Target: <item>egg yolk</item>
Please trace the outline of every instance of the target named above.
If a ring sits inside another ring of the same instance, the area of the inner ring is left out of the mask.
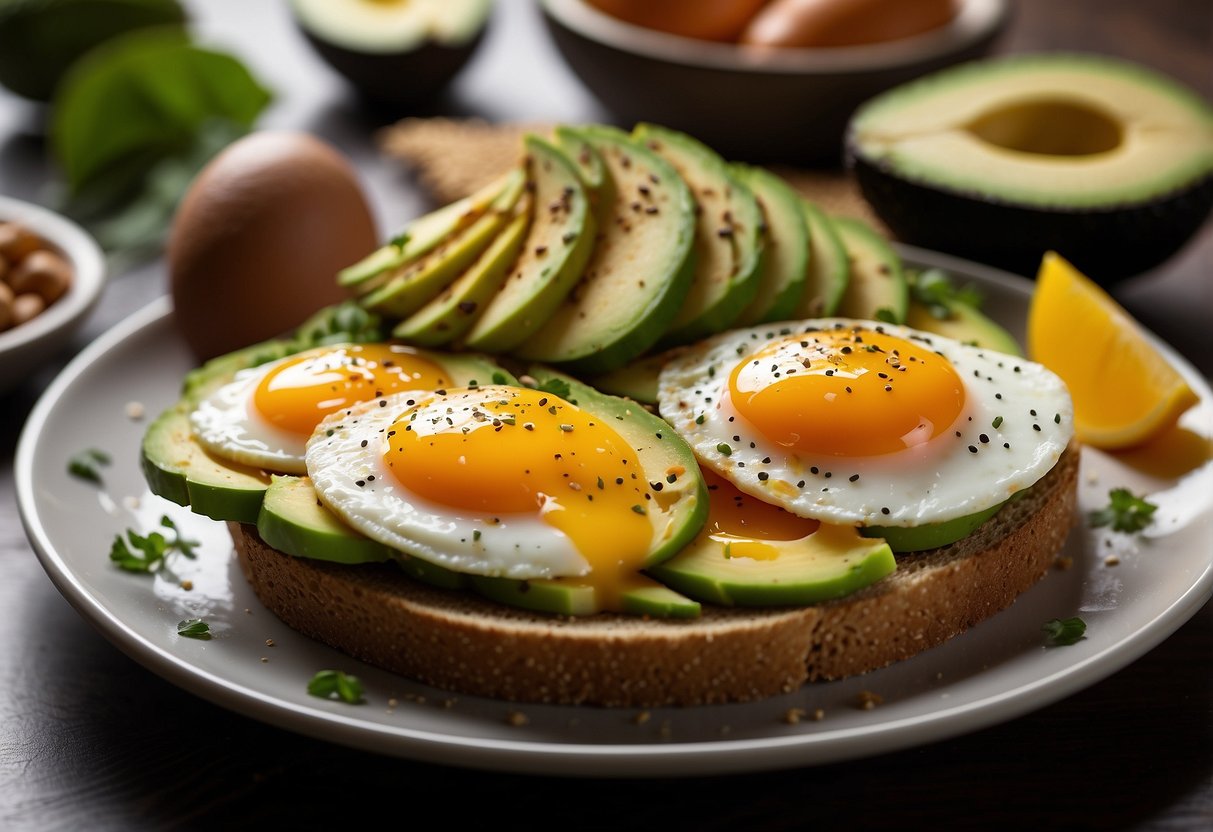
[[[711,539],[727,546],[730,556],[769,560],[778,557],[779,547],[770,545],[770,541],[798,540],[816,531],[820,525],[819,521],[794,515],[779,507],[745,494],[724,478],[705,468],[703,474],[709,495],[709,514],[705,531]]]
[[[729,377],[729,395],[736,410],[769,440],[803,453],[858,457],[888,454],[919,445],[949,429],[965,407],[965,387],[954,367],[928,346],[868,328],[848,327],[801,334],[770,343],[738,364]]]
[[[542,521],[566,534],[589,564],[594,575],[617,578],[641,569],[650,549],[653,531],[646,514],[659,510],[632,446],[611,426],[593,414],[551,394],[525,388],[487,387],[425,397],[404,413],[388,430],[384,461],[398,482],[418,495],[450,507],[496,516],[507,513],[538,513]]]
[[[280,429],[307,438],[326,415],[359,402],[406,390],[435,390],[450,386],[449,378],[441,367],[406,346],[376,343],[326,347],[305,351],[277,365],[262,378],[253,392],[253,406],[266,421]]]

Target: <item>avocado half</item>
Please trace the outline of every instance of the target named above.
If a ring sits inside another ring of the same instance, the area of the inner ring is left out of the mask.
[[[493,8],[492,0],[289,0],[295,22],[313,49],[372,105],[393,115],[434,97],[449,83],[473,55],[484,36]]]
[[[1213,206],[1213,109],[1195,93],[1167,77],[1137,65],[1099,56],[1076,54],[1040,54],[973,62],[929,75],[870,99],[853,114],[846,140],[846,158],[866,199],[895,235],[905,242],[978,260],[1028,276],[1034,275],[1045,251],[1056,250],[1098,282],[1108,285],[1154,268],[1179,250],[1203,224]]]

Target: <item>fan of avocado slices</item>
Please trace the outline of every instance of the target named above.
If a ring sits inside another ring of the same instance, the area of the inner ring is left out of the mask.
[[[418,581],[539,612],[580,616],[607,611],[662,617],[698,617],[702,605],[775,606],[812,604],[851,594],[896,570],[894,553],[938,547],[969,532],[987,516],[887,539],[829,529],[775,544],[778,556],[751,570],[710,532],[708,494],[694,454],[654,411],[658,375],[665,362],[695,340],[735,326],[838,315],[897,322],[1008,353],[1021,352],[1014,338],[981,312],[974,293],[938,271],[911,268],[876,230],[861,220],[830,215],[767,169],[729,162],[692,137],[651,124],[629,132],[600,125],[558,126],[549,136],[527,135],[519,164],[473,194],[415,219],[385,244],[336,276],[354,299],[322,311],[292,334],[213,359],[187,376],[178,402],[150,425],[143,440],[143,470],[152,492],[213,519],[252,525],[269,545],[291,555],[347,563],[392,562]],[[322,345],[390,341],[411,345],[459,388],[501,384],[547,389],[612,424],[635,450],[661,510],[648,512],[654,543],[641,569],[621,586],[605,587],[579,578],[516,579],[463,573],[363,535],[319,500],[310,478],[227,461],[199,444],[189,417],[200,402],[244,370]]]

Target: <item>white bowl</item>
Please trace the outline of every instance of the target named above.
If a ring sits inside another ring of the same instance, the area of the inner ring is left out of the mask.
[[[105,262],[100,247],[90,235],[74,222],[46,208],[21,200],[0,196],[0,222],[18,222],[45,240],[66,257],[73,269],[73,281],[68,291],[41,314],[23,324],[0,332],[0,393],[6,392],[44,363],[59,354],[96,305],[106,280]]]

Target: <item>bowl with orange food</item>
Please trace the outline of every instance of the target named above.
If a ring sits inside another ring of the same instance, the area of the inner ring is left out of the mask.
[[[696,135],[728,155],[752,162],[835,165],[842,159],[841,143],[849,116],[859,104],[880,91],[945,66],[979,57],[990,51],[1011,17],[1009,0],[671,0],[657,4],[642,0],[539,0],[546,26],[562,57],[587,88],[623,123],[655,120]]]

